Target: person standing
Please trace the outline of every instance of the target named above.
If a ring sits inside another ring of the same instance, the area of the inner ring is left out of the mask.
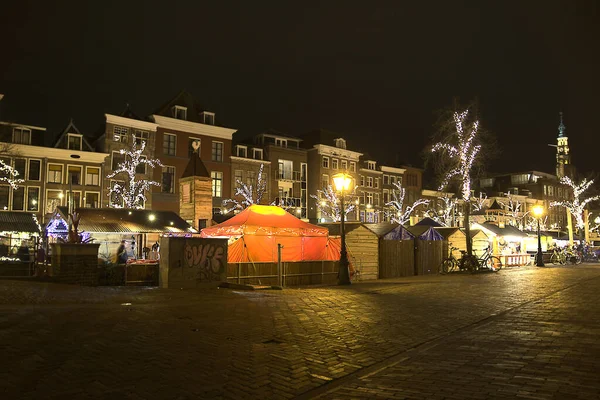
[[[128,257],[127,252],[125,246],[125,240],[122,240],[120,245],[117,250],[117,263],[120,264],[125,264],[127,261]]]

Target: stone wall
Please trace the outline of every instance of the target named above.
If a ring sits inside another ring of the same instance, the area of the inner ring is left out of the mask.
[[[161,254],[159,284],[160,288],[190,288],[215,286],[226,281],[228,239],[219,239],[175,237],[162,237],[160,241],[160,250]]]
[[[58,282],[94,286],[98,284],[98,254],[99,244],[79,244],[58,243],[51,244],[52,258],[51,256],[52,266],[52,279]]]

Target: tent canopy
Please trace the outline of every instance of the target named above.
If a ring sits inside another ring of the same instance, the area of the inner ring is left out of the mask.
[[[415,225],[408,228],[407,229],[414,237],[420,240],[444,240],[443,236],[435,230],[433,226],[427,226],[423,225],[419,226]]]
[[[443,225],[437,222],[431,218],[430,217],[426,217],[414,225],[417,226],[424,226],[439,227],[443,227]]]
[[[384,240],[411,240],[415,238],[415,235],[414,235],[407,229],[402,225],[397,225],[397,227],[385,234],[383,237]]]

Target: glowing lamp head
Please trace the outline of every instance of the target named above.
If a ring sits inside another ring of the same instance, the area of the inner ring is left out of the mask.
[[[64,196],[64,195],[61,191],[58,195],[58,196],[61,200]]]
[[[351,176],[342,172],[337,174],[332,177],[337,191],[348,191],[350,185],[352,180]]]
[[[594,221],[596,224],[600,224],[600,216],[596,217]]]
[[[539,205],[535,205],[532,210],[533,213],[535,217],[539,217],[538,218],[542,216],[544,212],[544,210],[543,206]]]
[[[156,218],[157,217],[153,214],[150,214],[148,217],[149,221],[154,221]]]

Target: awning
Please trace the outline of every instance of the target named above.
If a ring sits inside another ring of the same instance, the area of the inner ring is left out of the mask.
[[[35,234],[40,234],[40,227],[34,214],[25,212],[3,211],[0,214],[0,232],[13,233],[19,233],[21,232]]]

